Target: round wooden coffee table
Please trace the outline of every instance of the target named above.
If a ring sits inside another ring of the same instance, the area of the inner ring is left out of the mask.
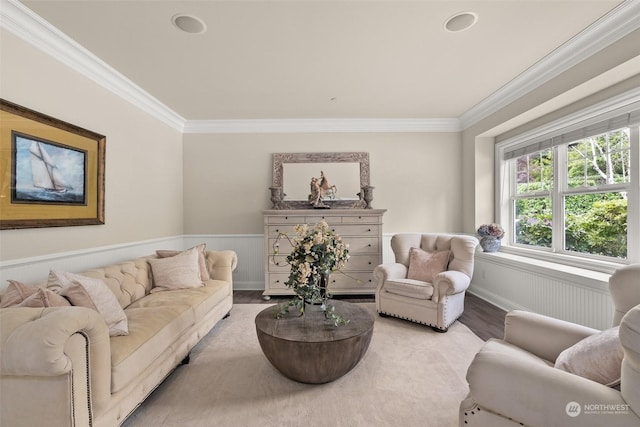
[[[279,319],[275,317],[278,307],[270,307],[260,312],[255,318],[256,330],[260,345],[265,355],[272,365],[288,378],[304,383],[318,384],[330,382],[344,375],[357,365],[367,350],[373,333],[374,317],[367,309],[357,304],[332,300],[336,313],[351,321],[346,325],[336,327],[325,316],[319,305],[307,305],[304,316],[300,316],[296,309]]]

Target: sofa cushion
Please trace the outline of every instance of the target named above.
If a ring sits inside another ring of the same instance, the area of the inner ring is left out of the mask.
[[[163,353],[170,351],[173,343],[190,327],[194,324],[193,310],[190,306],[181,304],[167,304],[163,306],[127,308],[125,311],[129,321],[129,334],[125,336],[115,336],[110,339],[112,372],[111,376],[111,392],[115,393],[123,389],[133,381],[140,376],[141,371],[152,365],[153,361]],[[140,302],[150,297],[145,297],[135,303]]]
[[[187,250],[196,249],[199,255],[198,260],[199,264],[200,276],[202,281],[206,281],[210,279],[210,276],[207,267],[205,253],[206,248],[206,244],[203,243]],[[157,250],[156,254],[159,258],[163,258],[172,257],[183,253],[187,251],[163,250]]]
[[[433,286],[429,283],[422,281],[410,279],[393,279],[391,280],[387,280],[384,284],[384,288],[387,292],[408,297],[427,300],[431,299],[434,291]]]
[[[166,306],[170,306],[175,304],[182,305],[186,305],[192,308],[195,321],[197,322],[204,318],[217,304],[232,293],[232,286],[229,282],[216,280],[208,280],[203,287],[186,289],[173,292],[162,292],[151,294],[131,304],[128,308],[149,308]]]
[[[71,306],[70,302],[65,298],[48,289],[38,288],[37,292],[28,297],[18,305],[21,307],[34,307],[38,308],[45,307],[54,307]]]
[[[149,261],[152,269],[154,285],[150,293],[180,289],[202,287],[203,283],[200,276],[199,258],[199,254],[196,248],[183,252],[175,256],[167,258],[151,259]]]
[[[63,272],[51,270],[49,276],[48,289],[60,289],[57,293],[68,299],[73,306],[79,306],[94,309],[100,313],[108,327],[110,336],[125,335],[128,333],[128,325],[127,318],[117,299],[104,281],[86,276],[67,272]]]
[[[449,261],[450,251],[437,251],[431,252],[413,247],[410,251],[410,257],[407,278],[425,282],[432,283],[436,275],[446,270]]]
[[[5,308],[14,306],[18,306],[20,304],[29,297],[34,294],[38,292],[38,287],[26,285],[18,281],[12,280],[8,280],[9,283],[0,303],[0,308]]]
[[[622,359],[625,355],[619,339],[619,325],[583,339],[574,345],[560,353],[555,363],[556,368],[578,375],[608,386],[615,386],[620,383]]]

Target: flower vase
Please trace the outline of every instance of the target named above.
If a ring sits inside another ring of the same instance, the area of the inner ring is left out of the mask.
[[[319,288],[320,296],[323,300],[327,298],[327,289],[329,282],[329,273],[324,273],[320,275],[318,286],[319,286]]]
[[[495,237],[491,236],[483,236],[480,240],[480,245],[483,249],[484,252],[496,252],[501,246],[501,240]]]

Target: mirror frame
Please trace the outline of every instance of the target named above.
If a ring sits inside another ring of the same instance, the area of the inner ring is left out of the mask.
[[[314,209],[307,200],[284,200],[282,191],[284,182],[283,169],[283,164],[288,163],[359,163],[360,171],[360,188],[370,188],[369,152],[326,152],[322,153],[273,153],[273,177],[271,190],[272,194],[273,209]],[[361,191],[359,200],[324,200],[325,204],[332,208],[351,209],[361,209],[366,208],[367,204],[364,200]]]

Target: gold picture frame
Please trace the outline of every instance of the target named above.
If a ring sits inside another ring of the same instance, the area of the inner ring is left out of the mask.
[[[105,160],[106,137],[96,133],[26,108],[0,98],[0,229],[10,229],[94,225],[104,224]]]

